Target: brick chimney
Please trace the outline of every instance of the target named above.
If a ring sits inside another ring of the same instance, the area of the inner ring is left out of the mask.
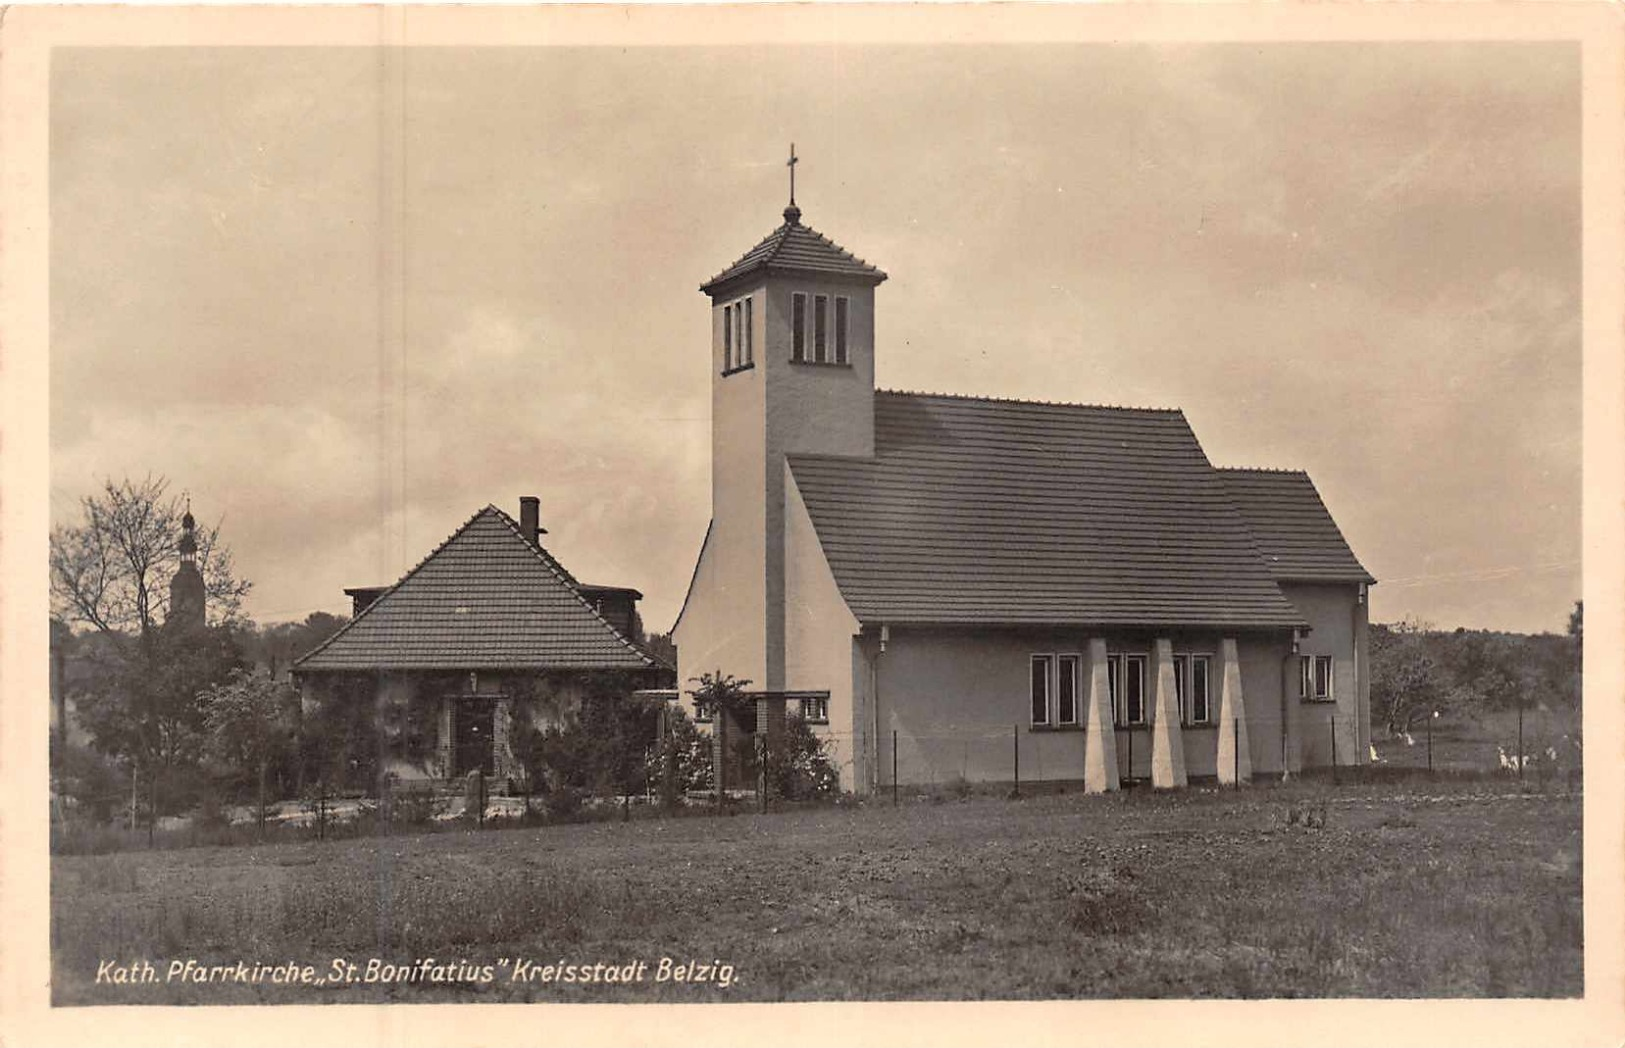
[[[520,500],[520,517],[519,524],[521,533],[528,542],[534,546],[539,545],[539,536],[546,533],[545,529],[541,528],[539,524],[539,498],[535,496],[522,496]]]

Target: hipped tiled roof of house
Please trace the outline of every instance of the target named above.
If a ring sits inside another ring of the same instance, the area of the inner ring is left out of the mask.
[[[1273,576],[1281,580],[1312,581],[1375,581],[1354,555],[1307,473],[1299,471],[1242,469],[1223,469],[1219,472],[1253,534]]]
[[[512,518],[494,506],[486,506],[346,626],[295,664],[298,671],[394,669],[646,669],[659,663],[610,625],[579,593],[574,578],[543,549],[527,541]]]
[[[734,263],[703,285],[700,290],[709,293],[743,276],[761,270],[820,274],[841,278],[856,278],[876,285],[886,279],[886,274],[800,222],[800,212],[793,205],[785,211],[785,222]]]
[[[1178,411],[1038,403],[888,392],[876,392],[874,459],[792,455],[791,469],[842,595],[860,622],[902,624],[1293,627],[1305,624],[1304,616],[1283,596],[1218,471],[1211,466],[1183,414]]]

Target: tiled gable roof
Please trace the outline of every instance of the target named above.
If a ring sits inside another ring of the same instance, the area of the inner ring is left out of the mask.
[[[1356,558],[1308,475],[1300,471],[1221,469],[1219,473],[1249,526],[1272,574],[1278,579],[1308,581],[1375,581]]]
[[[743,276],[762,270],[820,274],[843,278],[857,278],[875,285],[887,278],[883,271],[859,258],[799,221],[799,210],[786,209],[786,221],[733,264],[704,284],[700,290],[709,293]]]
[[[296,663],[295,670],[432,669],[642,669],[657,665],[653,659],[616,630],[583,599],[569,573],[544,550],[530,544],[507,513],[487,505],[345,627]]]
[[[1271,577],[1231,496],[1180,412],[878,392],[875,396],[875,456],[871,459],[792,455],[791,469],[843,597],[861,622],[900,624],[1294,627],[1305,623]]]

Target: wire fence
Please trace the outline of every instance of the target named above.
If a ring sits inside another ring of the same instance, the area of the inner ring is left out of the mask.
[[[661,752],[658,741],[641,742],[619,762],[634,770],[592,793],[550,792],[525,777],[493,776],[478,771],[449,780],[394,781],[386,777],[373,790],[341,789],[319,779],[300,796],[266,804],[238,804],[185,815],[155,814],[148,789],[124,787],[114,819],[95,822],[66,810],[60,797],[53,798],[53,849],[64,851],[167,847],[294,837],[303,839],[427,829],[619,818],[712,805],[745,803],[761,808],[848,792],[896,802],[920,792],[1021,794],[1080,788],[1114,774],[1120,787],[1177,783],[1170,757],[1159,753],[1156,726],[1117,726],[1093,753],[1086,729],[1010,723],[908,731],[902,726],[849,733],[815,730],[819,753],[778,752],[747,735],[733,751],[724,791],[715,791],[710,740],[693,750]],[[1390,774],[1495,777],[1535,784],[1581,784],[1583,757],[1578,710],[1508,710],[1460,721],[1431,715],[1390,731],[1307,705],[1298,707],[1284,743],[1279,720],[1179,725],[1176,732],[1184,782],[1229,784],[1281,776],[1282,771],[1351,782]]]
[[[1334,779],[1408,772],[1458,776],[1499,776],[1526,781],[1579,781],[1584,763],[1578,713],[1565,710],[1506,711],[1465,722],[1429,717],[1389,734],[1382,726],[1362,726],[1358,720],[1305,704],[1297,710],[1292,730],[1283,734],[1279,719],[1179,725],[1178,751],[1186,780],[1230,782],[1292,774],[1327,775]],[[1083,728],[1042,728],[1017,723],[923,732],[884,728],[878,732],[822,733],[828,755],[847,788],[886,790],[1000,784],[1014,791],[1081,785],[1089,774],[1089,735]],[[1119,725],[1101,750],[1110,749],[1119,786],[1160,782],[1155,766],[1161,763],[1171,776],[1172,759],[1158,758],[1155,727]]]

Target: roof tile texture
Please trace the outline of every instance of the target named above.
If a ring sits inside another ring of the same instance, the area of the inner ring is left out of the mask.
[[[1278,579],[1300,581],[1375,581],[1354,555],[1307,473],[1294,471],[1222,469],[1219,473],[1254,535],[1272,575]]]
[[[512,519],[491,505],[478,513],[346,627],[295,664],[301,670],[514,668],[537,669],[644,669],[654,661],[606,622],[578,593],[573,579],[549,554],[527,542]]]
[[[873,460],[792,455],[791,468],[842,594],[862,622],[1030,625],[1294,627],[1305,619],[1281,593],[1218,471],[1211,466],[1183,415],[1177,411],[1050,404],[880,392],[875,395],[876,454]]]
[[[776,269],[862,279],[876,284],[886,279],[886,273],[858,258],[809,227],[796,222],[786,221],[734,263],[702,286],[701,290],[709,292],[747,274],[764,269]]]

